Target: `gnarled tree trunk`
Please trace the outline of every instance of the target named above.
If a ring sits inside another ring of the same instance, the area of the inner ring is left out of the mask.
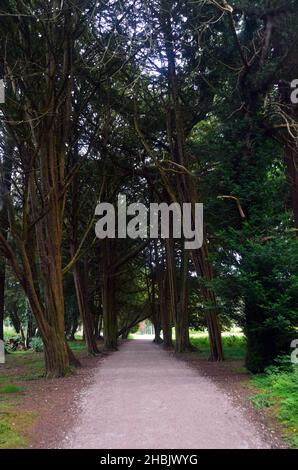
[[[199,250],[192,251],[192,258],[197,272],[202,276],[202,280],[204,283],[201,289],[202,296],[205,303],[205,316],[208,329],[210,344],[210,360],[215,361],[222,361],[224,357],[220,327],[218,317],[218,313],[215,293],[206,286],[206,282],[210,282],[213,278],[212,268],[208,258],[208,251],[206,242],[204,241],[202,248]]]
[[[168,324],[166,327],[167,331],[170,335],[170,340],[172,337],[171,331],[170,333],[168,329],[173,323],[176,327],[178,315],[178,300],[177,287],[176,268],[176,264],[174,246],[174,241],[172,237],[166,240],[166,250],[167,280],[167,297],[168,303],[165,307],[169,309],[169,314],[166,313],[166,320]]]
[[[181,279],[181,289],[179,301],[178,305],[177,320],[175,326],[176,335],[175,350],[180,353],[193,349],[191,347],[189,336],[189,323],[188,300],[188,277],[189,257],[189,253],[185,250],[183,250],[182,258]]]
[[[102,296],[103,300],[103,319],[104,341],[104,349],[108,351],[118,350],[117,338],[118,336],[117,315],[115,305],[115,296],[116,290],[115,281],[115,277],[113,269],[113,261],[112,244],[113,240],[109,239],[105,239],[103,242],[103,292]]]
[[[172,322],[170,313],[170,306],[169,308],[170,302],[169,291],[168,274],[166,271],[162,271],[161,274],[159,284],[160,311],[161,317],[161,326],[163,333],[163,342],[165,346],[171,348],[173,347],[172,332]]]
[[[97,347],[96,340],[93,315],[91,314],[88,303],[88,290],[86,282],[86,274],[83,270],[83,267],[78,261],[73,268],[73,273],[76,292],[77,300],[79,308],[81,318],[83,323],[85,335],[85,339],[87,346],[88,353],[91,355],[95,355],[99,352]]]

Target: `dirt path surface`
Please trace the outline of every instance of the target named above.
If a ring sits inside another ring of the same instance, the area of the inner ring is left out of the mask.
[[[124,343],[119,351],[107,357],[101,364],[94,377],[94,383],[84,391],[79,404],[80,411],[76,426],[66,435],[62,448],[133,449],[139,448],[166,449],[211,449],[271,448],[269,444],[263,440],[254,424],[250,423],[242,410],[237,409],[229,398],[211,381],[182,361],[176,359],[160,347],[155,345],[151,341],[135,340]]]

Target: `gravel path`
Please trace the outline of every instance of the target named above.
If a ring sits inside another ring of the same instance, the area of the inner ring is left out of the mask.
[[[269,448],[269,444],[263,441],[254,425],[248,421],[242,410],[236,409],[228,397],[209,380],[182,361],[177,360],[167,352],[150,341],[136,340],[124,343],[118,352],[113,353],[102,362],[95,375],[93,384],[83,393],[79,406],[80,410],[78,422],[73,429],[69,431],[63,443],[63,448],[124,449],[205,449],[224,449]]]

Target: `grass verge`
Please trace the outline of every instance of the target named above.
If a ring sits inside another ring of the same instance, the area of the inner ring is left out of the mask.
[[[293,372],[277,372],[254,376],[251,381],[255,388],[256,386],[257,392],[251,399],[254,406],[258,409],[263,409],[267,408],[271,415],[279,421],[281,425],[283,435],[292,447],[298,448],[298,402],[297,398],[298,394],[298,370],[296,366]]]
[[[29,381],[40,379],[44,377],[44,366],[43,353],[28,350],[26,351],[14,351],[6,355],[6,364],[0,367],[0,449],[8,449],[25,448],[27,445],[27,434],[30,427],[37,417],[37,413],[28,412],[21,410],[22,399],[24,395],[30,393],[30,388]],[[80,353],[86,351],[85,341],[77,340],[69,343],[72,350],[76,353]]]

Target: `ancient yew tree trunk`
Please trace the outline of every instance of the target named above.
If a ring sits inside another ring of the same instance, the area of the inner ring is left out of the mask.
[[[161,323],[160,312],[158,308],[156,308],[155,314],[152,318],[152,324],[153,322],[155,336],[153,341],[157,344],[161,344],[163,342],[161,336]]]
[[[148,295],[150,304],[151,314],[151,318],[154,328],[155,335],[154,342],[158,344],[162,343],[161,332],[161,312],[160,305],[157,298],[157,291],[158,273],[159,269],[157,260],[158,258],[158,250],[156,240],[154,240],[154,246],[153,244],[155,259],[155,263],[153,268],[153,254],[151,250],[151,245],[149,248],[149,264],[150,276],[147,277],[148,291]]]
[[[77,300],[81,318],[83,323],[84,330],[88,353],[91,355],[94,355],[99,352],[96,343],[95,328],[94,319],[89,307],[88,302],[88,286],[86,280],[86,272],[85,267],[81,262],[77,262],[73,269],[73,273]]]
[[[163,258],[163,254],[158,252],[158,248],[156,243],[154,243],[154,248],[156,268],[156,282],[158,303],[157,304],[158,312],[157,325],[154,324],[156,339],[160,342],[162,341],[166,346],[172,346],[172,341],[171,328],[169,323],[168,314],[168,307],[166,299],[166,286],[164,264]],[[161,331],[163,331],[163,339],[161,340]],[[159,332],[156,332],[157,328]]]
[[[192,251],[192,257],[197,273],[201,274],[203,283],[201,290],[203,299],[205,303],[205,308],[206,312],[205,314],[208,330],[210,341],[210,359],[213,361],[220,361],[224,358],[221,334],[218,317],[218,312],[215,293],[205,285],[213,279],[213,274],[211,265],[209,261],[208,251],[206,242],[203,242],[203,247],[199,250]]]
[[[175,243],[172,237],[166,241],[167,268],[168,270],[168,283],[169,289],[170,309],[171,315],[175,328],[175,350],[178,352],[185,352],[191,348],[189,337],[189,325],[188,302],[188,283],[187,281],[188,275],[189,253],[182,249],[182,255],[181,278],[179,284],[180,288],[178,289],[177,269],[175,255]]]
[[[45,311],[46,320],[49,326],[47,333],[43,332],[43,336],[45,349],[45,359],[47,375],[52,376],[62,376],[66,374],[69,367],[69,360],[65,337],[64,316],[64,301],[62,267],[62,235],[63,213],[63,201],[61,200],[60,193],[64,176],[64,168],[63,155],[56,153],[57,146],[55,130],[46,126],[47,130],[47,138],[44,139],[40,154],[41,183],[43,200],[45,204],[46,215],[37,225],[37,239],[40,256],[40,263],[44,289]]]
[[[168,329],[173,322],[176,327],[178,316],[178,302],[177,283],[176,270],[175,247],[173,238],[172,237],[166,240],[166,254],[167,276],[167,286],[168,284],[167,296],[169,303],[167,303],[165,307],[169,310],[170,313],[165,320],[169,323],[166,327]]]
[[[73,267],[73,275],[76,293],[77,302],[81,319],[83,324],[84,338],[86,342],[88,353],[92,355],[99,353],[96,342],[95,317],[91,312],[89,307],[87,271],[86,257],[84,260],[76,259],[79,242],[78,230],[80,222],[78,209],[80,205],[80,201],[79,200],[82,195],[79,190],[80,185],[80,181],[77,175],[73,179],[71,199],[71,224],[72,228],[71,247],[70,251],[73,260],[75,261]],[[76,148],[72,155],[72,163],[74,167],[78,162],[78,149]]]
[[[74,357],[66,342],[64,326],[64,303],[62,269],[62,235],[65,201],[68,187],[71,181],[65,175],[65,157],[69,147],[72,111],[73,67],[73,55],[75,36],[75,12],[71,5],[55,0],[49,4],[40,6],[40,21],[32,20],[29,27],[27,15],[11,15],[10,20],[2,23],[3,35],[9,39],[7,46],[9,50],[5,64],[5,73],[9,78],[7,97],[2,109],[8,122],[14,123],[6,127],[15,145],[17,157],[15,161],[17,166],[14,182],[19,203],[17,214],[14,206],[14,202],[11,197],[8,205],[10,236],[9,241],[0,230],[0,250],[9,263],[27,297],[44,343],[46,373],[47,377],[60,377],[68,373],[70,362],[74,363]],[[30,49],[34,43],[36,48]]]
[[[102,244],[103,246],[103,286],[102,290],[103,306],[103,320],[104,342],[104,350],[117,350],[118,347],[117,342],[118,332],[117,319],[117,315],[115,303],[116,286],[115,285],[115,273],[113,269],[113,240],[109,239],[105,239]]]
[[[160,269],[158,278],[159,294],[160,314],[161,322],[161,326],[163,333],[163,341],[164,345],[171,348],[173,346],[172,335],[172,321],[170,313],[169,304],[169,290],[168,275],[164,268]]]
[[[62,269],[62,232],[66,192],[65,181],[65,159],[71,124],[71,107],[73,51],[74,43],[73,17],[71,9],[63,10],[60,3],[55,1],[53,7],[53,16],[60,10],[63,23],[63,32],[51,18],[45,24],[47,32],[44,48],[46,72],[44,78],[41,101],[47,102],[47,113],[40,119],[35,127],[31,126],[31,138],[35,148],[36,156],[34,168],[37,172],[34,179],[30,176],[30,203],[34,217],[37,245],[42,279],[44,308],[40,305],[32,305],[32,298],[29,298],[33,314],[35,314],[44,342],[46,373],[48,377],[60,377],[68,373],[70,362],[74,359],[65,339],[63,278]],[[38,198],[36,194],[36,177],[40,175]],[[37,217],[42,207],[43,217]],[[63,35],[63,47],[61,50],[61,35]],[[40,108],[34,110],[42,115]],[[57,77],[57,67],[61,71]]]
[[[189,253],[185,250],[183,250],[182,255],[181,278],[180,284],[181,288],[179,294],[178,312],[177,319],[175,326],[176,336],[175,348],[177,352],[181,353],[191,349],[191,346],[189,336],[189,323],[188,300],[188,281],[189,259]]]

